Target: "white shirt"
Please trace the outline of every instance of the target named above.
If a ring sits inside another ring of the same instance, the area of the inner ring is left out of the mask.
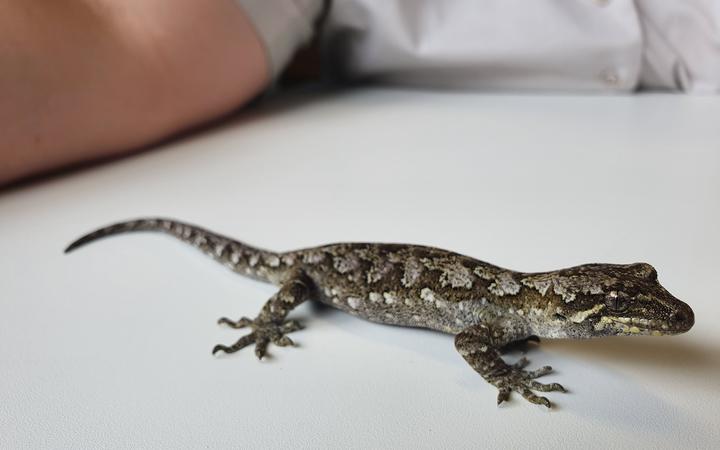
[[[336,76],[349,79],[371,79],[383,82],[417,86],[504,90],[520,89],[625,92],[641,88],[675,89],[696,93],[720,93],[720,0],[333,0],[320,29],[325,58],[324,63]],[[322,11],[322,0],[238,0],[246,9],[266,45],[275,74],[280,73],[296,49],[312,38],[314,22]]]

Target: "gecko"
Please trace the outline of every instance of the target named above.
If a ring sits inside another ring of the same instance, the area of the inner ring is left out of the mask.
[[[255,318],[242,317],[236,320],[223,317],[217,323],[238,329],[248,328],[249,332],[230,345],[216,345],[211,353],[233,353],[253,344],[256,356],[262,360],[270,343],[282,347],[295,345],[288,334],[303,328],[297,320],[288,319],[288,313],[307,300],[318,301],[360,318],[383,324],[431,329],[454,335],[454,347],[473,369],[498,390],[497,405],[505,402],[514,391],[530,402],[551,408],[552,403],[538,392],[567,391],[560,383],[540,383],[536,379],[552,372],[550,365],[526,371],[529,361],[524,357],[511,365],[501,357],[508,348],[544,338],[581,339],[622,335],[673,335],[688,331],[694,325],[694,314],[690,306],[673,296],[658,282],[656,270],[648,263],[618,264],[587,264],[549,272],[528,273],[509,270],[460,254],[432,247],[406,244],[362,243],[340,243],[284,252],[276,252],[260,249],[191,224],[163,218],[145,218],[113,224],[84,235],[66,247],[66,253],[97,239],[126,232],[147,231],[162,232],[193,246],[239,274],[276,285],[279,289],[265,304]]]

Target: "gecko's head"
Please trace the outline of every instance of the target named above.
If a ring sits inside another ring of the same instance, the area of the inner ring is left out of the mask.
[[[523,283],[546,289],[544,293],[549,300],[546,313],[556,334],[579,338],[614,335],[656,335],[679,334],[687,331],[694,325],[694,313],[688,305],[676,298],[660,285],[657,279],[657,272],[651,265],[644,263],[625,265],[603,264],[588,264],[554,272],[554,276],[547,277],[551,274],[536,274]]]

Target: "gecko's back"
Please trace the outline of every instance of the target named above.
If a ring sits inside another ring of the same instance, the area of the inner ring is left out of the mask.
[[[478,317],[487,306],[489,297],[487,289],[489,282],[480,275],[502,270],[496,267],[459,254],[430,247],[405,244],[353,243],[341,243],[289,252],[281,255],[281,259],[299,265],[313,281],[317,289],[315,299],[354,315],[376,322],[399,325],[430,328],[450,333],[456,333],[470,324],[477,323]]]

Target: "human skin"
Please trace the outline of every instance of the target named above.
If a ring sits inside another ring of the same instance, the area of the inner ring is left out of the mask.
[[[269,65],[261,42],[240,7],[232,0],[201,2],[194,0],[6,0],[0,2],[0,166],[0,186],[34,175],[81,162],[130,152],[232,111],[251,99],[265,87],[269,78]]]

